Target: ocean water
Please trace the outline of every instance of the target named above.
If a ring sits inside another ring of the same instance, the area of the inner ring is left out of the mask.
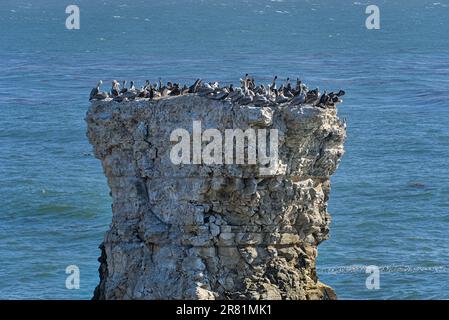
[[[93,157],[86,136],[85,114],[89,104],[87,100],[90,90],[100,78],[108,84],[113,79],[155,80],[159,77],[188,83],[199,77],[208,80],[235,81],[247,72],[267,83],[275,73],[283,78],[300,76],[310,87],[318,86],[332,90],[343,88],[347,93],[338,113],[348,121],[346,153],[332,182],[329,210],[333,217],[330,239],[319,246],[318,273],[322,281],[332,286],[341,299],[448,299],[449,269],[449,51],[449,0],[427,0],[362,2],[334,0],[210,0],[156,1],[104,0],[100,1],[22,0],[2,0],[0,26],[0,299],[89,299],[98,281],[98,247],[111,219],[111,200],[100,162]],[[81,30],[67,30],[65,7],[77,3],[81,14]],[[367,4],[378,4],[381,15],[381,30],[366,30]],[[80,267],[80,290],[69,290],[65,288],[66,268],[69,264]],[[368,264],[380,267],[380,289],[367,290],[365,268]]]

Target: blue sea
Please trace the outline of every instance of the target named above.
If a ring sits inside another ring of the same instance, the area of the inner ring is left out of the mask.
[[[108,85],[112,79],[136,80],[139,85],[147,78],[191,82],[196,78],[232,82],[248,72],[260,81],[268,82],[272,76],[300,78],[311,87],[334,90],[343,88],[347,93],[338,113],[348,121],[346,153],[337,172],[332,178],[329,211],[333,217],[330,238],[319,246],[318,273],[321,280],[335,289],[340,299],[448,299],[449,265],[449,0],[362,1],[322,0],[167,0],[163,1],[123,0],[1,0],[0,21],[0,299],[89,299],[98,281],[98,248],[111,220],[111,199],[100,161],[94,158],[86,137],[85,114],[89,106],[88,93],[100,78]],[[80,7],[80,30],[67,30],[65,8],[72,3]],[[380,7],[380,30],[367,30],[365,9],[370,3]],[[66,269],[71,264],[80,268],[80,289],[65,289]],[[378,265],[380,272],[380,289],[367,289],[365,266]]]

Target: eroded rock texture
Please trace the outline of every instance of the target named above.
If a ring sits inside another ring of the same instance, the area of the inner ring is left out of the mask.
[[[324,109],[308,106],[282,106],[260,108],[248,106],[237,106],[227,101],[216,101],[194,95],[189,95],[152,101],[144,100],[119,103],[110,101],[94,101],[87,114],[88,136],[97,157],[101,160],[112,194],[112,223],[101,247],[100,283],[95,291],[94,298],[100,299],[335,299],[335,291],[317,280],[315,265],[318,244],[328,237],[330,218],[327,209],[330,176],[335,170],[344,151],[345,127],[338,119],[334,108]],[[192,130],[192,120],[201,120],[203,129],[216,128],[222,131],[227,128],[275,128],[279,130],[279,164],[277,172],[269,176],[260,176],[258,165],[174,165],[170,159],[170,133],[177,128]]]

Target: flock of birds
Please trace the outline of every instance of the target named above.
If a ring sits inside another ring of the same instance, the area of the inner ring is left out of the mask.
[[[189,94],[195,94],[216,100],[227,100],[240,105],[245,105],[252,104],[260,107],[270,105],[288,103],[292,105],[296,105],[307,104],[322,108],[331,107],[342,102],[341,97],[346,93],[342,89],[338,92],[329,92],[325,91],[321,94],[319,88],[310,90],[298,78],[293,86],[289,78],[287,78],[286,82],[277,87],[277,76],[275,76],[271,83],[265,86],[262,84],[256,85],[255,80],[247,74],[241,79],[239,88],[232,85],[221,87],[218,82],[204,82],[199,78],[190,86],[185,85],[181,87],[179,83],[168,82],[164,85],[160,78],[158,83],[151,84],[149,80],[140,88],[136,88],[134,81],[131,81],[129,87],[126,87],[127,83],[125,79],[122,84],[122,88],[117,80],[113,80],[110,92],[99,91],[103,82],[100,80],[96,87],[92,89],[89,100],[100,100],[111,99],[118,102],[139,99],[156,99],[171,96],[177,96]]]

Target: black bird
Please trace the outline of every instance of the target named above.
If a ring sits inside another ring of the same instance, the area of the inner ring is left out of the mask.
[[[194,83],[194,84],[189,87],[189,89],[188,93],[195,93],[197,92],[202,80],[201,79],[197,79]]]
[[[121,90],[120,89],[120,94],[125,94],[123,93],[127,92],[126,83],[128,82],[125,80],[123,80],[123,86]]]
[[[270,84],[270,89],[272,90],[276,89],[276,81],[278,77],[276,75],[273,80],[271,86]]]

